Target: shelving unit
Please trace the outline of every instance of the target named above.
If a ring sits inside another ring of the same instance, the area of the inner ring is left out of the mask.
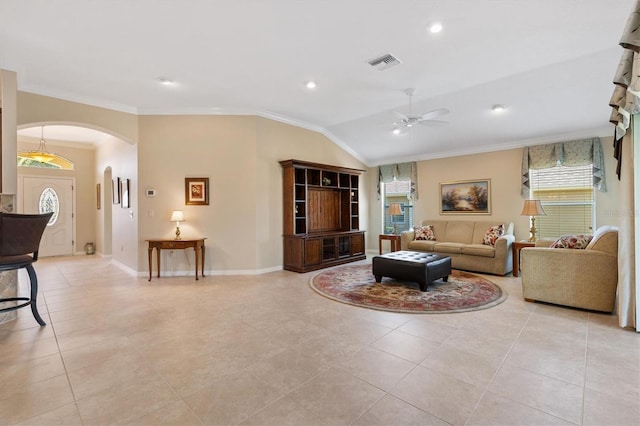
[[[364,170],[340,167],[295,160],[280,161],[283,171],[283,227],[284,249],[284,269],[299,272],[304,272],[353,261],[364,259],[364,231],[359,231],[359,176]]]

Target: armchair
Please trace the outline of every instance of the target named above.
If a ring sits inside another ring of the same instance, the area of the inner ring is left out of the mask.
[[[542,247],[522,248],[521,255],[522,285],[523,295],[526,301],[539,301],[597,311],[612,312],[615,305],[618,276],[617,270],[618,236],[618,228],[611,226],[603,226],[596,231],[591,241],[585,249],[569,249]]]

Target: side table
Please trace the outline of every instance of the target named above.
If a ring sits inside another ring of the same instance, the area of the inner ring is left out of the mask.
[[[520,249],[527,247],[535,247],[537,243],[524,240],[522,241],[516,241],[512,243],[512,248],[513,270],[513,277],[518,277],[520,269]]]
[[[157,277],[160,278],[160,261],[161,257],[160,253],[162,249],[171,250],[193,248],[195,252],[195,279],[198,280],[198,267],[200,262],[201,264],[203,278],[204,276],[204,269],[205,249],[204,240],[207,238],[198,238],[194,239],[183,239],[179,240],[171,239],[162,239],[148,240],[149,282],[152,278],[152,253],[154,248],[156,249],[157,267]]]
[[[390,242],[390,251],[392,252],[399,251],[401,247],[401,237],[400,235],[388,234],[380,234],[379,237],[379,254],[382,254],[382,241],[385,240],[389,240]]]

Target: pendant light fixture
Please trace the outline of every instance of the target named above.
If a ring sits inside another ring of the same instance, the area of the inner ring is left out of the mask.
[[[38,150],[33,151],[29,151],[21,153],[20,156],[24,158],[28,158],[42,163],[48,163],[56,158],[55,154],[52,154],[47,151],[45,142],[44,137],[44,126],[41,126],[41,137],[39,145]]]

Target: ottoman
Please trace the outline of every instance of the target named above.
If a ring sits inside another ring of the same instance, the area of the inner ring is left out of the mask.
[[[372,263],[373,267],[373,275],[375,276],[376,282],[380,282],[383,276],[410,281],[417,282],[421,291],[426,291],[429,284],[437,279],[442,278],[446,282],[451,271],[451,258],[447,256],[431,253],[407,251],[398,251],[373,257]]]

